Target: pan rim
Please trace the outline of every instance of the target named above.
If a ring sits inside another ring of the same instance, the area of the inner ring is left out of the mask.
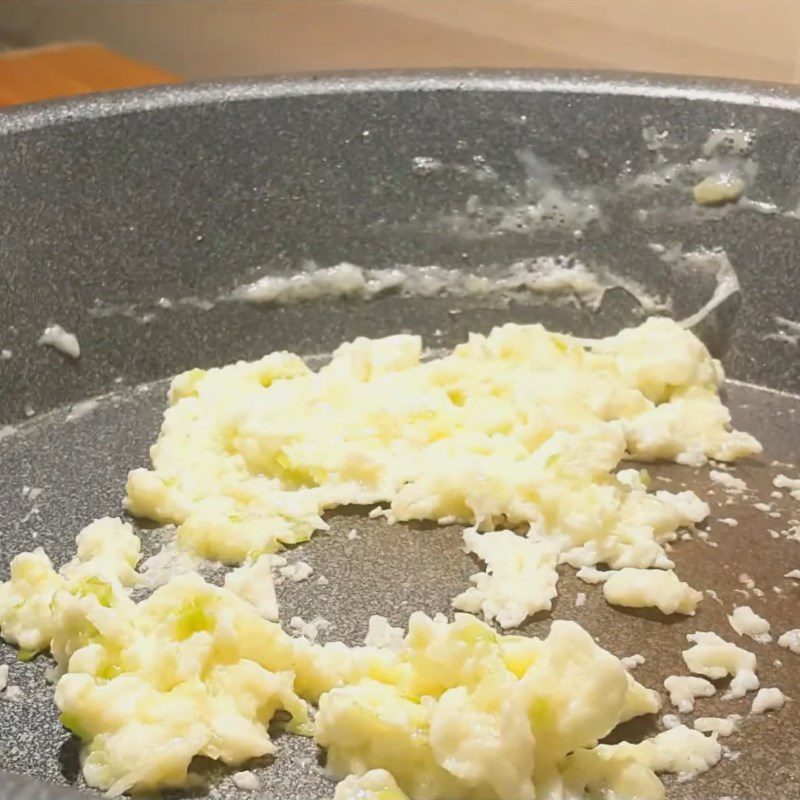
[[[292,97],[389,92],[524,92],[674,99],[800,111],[800,87],[788,84],[737,80],[710,77],[612,71],[527,69],[511,70],[480,69],[467,70],[429,70],[328,72],[165,84],[137,89],[91,94],[12,107],[0,113],[0,137],[48,127],[144,112],[153,112],[172,108],[223,104]]]
[[[157,112],[175,108],[263,101],[283,98],[394,92],[429,93],[445,91],[559,93],[616,97],[640,97],[756,107],[800,112],[800,87],[785,84],[678,75],[608,71],[530,69],[518,70],[371,71],[334,72],[181,83],[95,94],[18,106],[0,112],[0,136],[9,136],[53,127],[134,114]],[[11,791],[10,797],[85,798],[89,796],[79,789],[42,782],[26,775],[19,775],[0,770],[0,793]]]

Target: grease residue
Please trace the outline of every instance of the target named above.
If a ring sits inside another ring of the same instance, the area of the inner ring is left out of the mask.
[[[475,297],[506,304],[512,301],[532,300],[538,296],[571,298],[594,310],[598,309],[607,290],[620,288],[632,295],[646,312],[665,311],[670,303],[648,293],[638,282],[602,268],[590,269],[574,258],[560,256],[523,260],[506,267],[490,267],[474,272],[437,266],[400,265],[386,269],[369,269],[346,263],[322,268],[313,266],[289,277],[268,275],[248,285],[238,288],[229,296],[233,299],[259,303],[284,303],[328,297],[361,297],[367,299],[389,292],[396,292],[405,296],[432,297],[436,296]]]
[[[713,206],[739,202],[742,207],[761,212],[763,204],[758,202],[753,205],[741,205],[744,195],[754,184],[758,171],[757,162],[751,157],[755,137],[752,132],[736,128],[714,129],[710,131],[701,149],[701,156],[685,161],[670,161],[664,152],[669,149],[680,149],[679,143],[669,141],[669,130],[658,131],[652,126],[646,126],[642,132],[646,147],[654,155],[650,168],[634,175],[621,175],[618,180],[620,188],[626,191],[646,192],[671,189],[682,194],[691,191],[695,204],[702,206]]]
[[[656,295],[641,283],[601,265],[589,267],[573,256],[557,255],[521,260],[508,265],[496,265],[469,270],[430,265],[399,264],[389,268],[367,268],[345,262],[332,266],[320,267],[308,261],[299,272],[287,276],[268,275],[220,294],[212,299],[185,298],[176,300],[162,298],[151,304],[97,304],[88,312],[94,316],[107,317],[117,314],[142,323],[152,322],[160,311],[173,311],[189,307],[207,311],[222,303],[239,302],[268,305],[292,304],[327,298],[346,298],[366,300],[393,293],[405,297],[448,297],[481,300],[490,307],[505,307],[511,303],[535,305],[544,302],[558,303],[562,302],[575,303],[596,311],[601,305],[607,291],[618,288],[633,297],[645,313],[669,312],[672,300]]]
[[[503,187],[505,199],[482,199],[477,195],[470,196],[463,210],[454,210],[436,219],[456,234],[467,237],[483,238],[505,233],[529,234],[539,230],[566,228],[572,230],[581,230],[590,224],[601,220],[600,190],[596,187],[581,186],[573,183],[564,172],[528,149],[520,149],[515,154],[524,173],[522,182]],[[483,162],[484,167],[491,168]]]
[[[720,248],[699,248],[693,251],[684,252],[680,243],[669,246],[653,243],[649,248],[674,270],[679,270],[686,279],[703,279],[709,275],[713,276],[714,288],[710,298],[696,311],[679,322],[685,328],[693,328],[727,300],[740,291],[740,283],[737,274],[724,250]]]
[[[776,316],[773,318],[778,328],[777,332],[766,334],[763,339],[779,341],[791,345],[797,345],[800,340],[800,322],[780,316]]]

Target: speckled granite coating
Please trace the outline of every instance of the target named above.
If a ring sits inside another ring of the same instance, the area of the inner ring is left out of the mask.
[[[573,305],[484,306],[479,300],[384,298],[269,307],[219,302],[208,311],[190,304],[169,310],[153,308],[159,297],[212,299],[258,274],[291,274],[308,258],[323,266],[345,260],[375,268],[400,262],[470,268],[540,255],[575,255],[590,266],[608,266],[671,299],[676,317],[693,312],[710,294],[709,276],[672,269],[650,246],[724,247],[739,276],[743,292],[707,320],[701,332],[734,377],[791,392],[800,391],[800,361],[795,344],[766,337],[779,331],[775,317],[797,318],[795,246],[800,239],[800,221],[792,215],[800,198],[800,104],[783,91],[572,76],[495,76],[362,78],[185,87],[75,101],[0,115],[0,346],[13,354],[0,362],[0,425],[23,423],[16,435],[0,440],[0,571],[17,551],[42,544],[59,564],[68,557],[76,530],[98,515],[119,513],[126,470],[144,463],[164,405],[164,383],[139,386],[193,365],[206,366],[284,348],[308,354],[326,352],[347,337],[415,330],[439,347],[506,320],[535,321],[580,334],[605,333],[642,318],[636,301],[618,289],[607,295],[598,313]],[[694,620],[611,610],[598,591],[564,574],[553,615],[538,615],[523,632],[544,634],[551,618],[576,618],[618,656],[641,652],[648,658],[636,676],[653,687],[679,668],[684,634],[709,628],[733,637],[724,616],[736,604],[750,604],[772,622],[775,633],[800,625],[800,589],[780,576],[800,564],[800,543],[768,536],[800,513],[795,500],[770,500],[771,460],[800,461],[797,397],[732,385],[729,396],[739,424],[764,439],[766,456],[735,471],[782,515],[772,518],[743,502],[726,507],[724,493],[701,473],[673,466],[654,470],[709,496],[714,516],[735,516],[739,527],[709,524],[717,549],[696,540],[674,548],[680,576],[699,588],[715,588],[724,606],[707,599]],[[290,555],[314,566],[312,582],[281,586],[282,616],[321,614],[336,625],[326,636],[354,643],[363,637],[370,612],[403,624],[411,610],[444,611],[477,565],[461,551],[458,530],[386,525],[355,512],[332,517],[335,534],[316,538]],[[800,716],[791,702],[783,711],[747,722],[744,735],[728,742],[741,753],[692,782],[671,787],[669,796],[683,800],[751,799],[796,800],[800,768]],[[24,696],[18,704],[0,699],[0,767],[55,783],[79,785],[76,742],[58,725],[42,658],[22,666],[5,645],[0,654]],[[685,181],[646,192],[625,190],[630,178],[698,158],[710,129],[733,127],[756,133],[751,160],[758,172],[748,198],[773,205],[694,210]],[[521,231],[494,227],[464,212],[472,195],[484,206],[516,207],[536,196],[521,152],[550,164],[554,183],[575,203],[597,202],[599,216],[579,229],[561,217]],[[257,766],[265,797],[304,800],[333,795],[312,742],[281,736],[276,762]],[[762,685],[777,685],[791,695],[800,682],[800,658],[776,647],[747,643],[758,654]],[[84,353],[77,363],[34,342],[51,321],[78,333]],[[0,775],[0,797],[47,798],[46,789]],[[209,770],[212,797],[245,797],[220,770]],[[95,410],[76,420],[66,420],[69,404],[111,391]],[[747,704],[710,700],[698,706],[704,714],[744,712]],[[434,157],[447,167],[429,175],[414,174],[413,158]],[[767,596],[746,599],[736,592],[746,571]],[[105,317],[89,314],[97,298],[119,310]],[[21,495],[24,484],[45,490],[33,505]],[[655,150],[648,129],[670,134]],[[159,534],[143,532],[145,547],[153,550]],[[575,592],[587,592],[586,606],[574,608]],[[655,731],[655,721],[645,719],[636,728]],[[24,422],[26,405],[37,414]]]

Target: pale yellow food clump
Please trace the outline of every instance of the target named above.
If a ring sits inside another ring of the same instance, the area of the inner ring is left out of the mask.
[[[135,567],[140,557],[140,542],[130,526],[116,519],[102,518],[83,529],[76,539],[77,555],[57,573],[53,568],[49,558],[41,548],[16,556],[11,563],[11,579],[0,585],[0,622],[3,638],[19,646],[21,650],[33,653],[49,648],[55,634],[52,604],[57,592],[67,591],[79,597],[98,595],[107,600],[125,598],[124,588],[134,585],[138,579]]]
[[[575,566],[607,562],[612,568],[670,566],[662,546],[680,527],[702,521],[709,508],[690,493],[648,492],[646,483],[620,479],[613,473],[622,458],[729,460],[761,451],[750,435],[731,430],[729,413],[716,394],[723,372],[700,341],[670,319],[654,318],[606,339],[588,341],[549,332],[539,325],[504,325],[485,336],[475,334],[445,357],[422,362],[420,337],[405,335],[342,344],[326,367],[314,373],[295,354],[275,353],[255,362],[184,373],[174,380],[161,434],[151,451],[153,469],[136,469],[129,474],[126,505],[134,514],[177,525],[182,545],[204,556],[235,563],[309,538],[315,530],[327,528],[321,516],[326,509],[349,504],[388,503],[390,520],[426,519],[475,525],[479,531],[532,525],[537,536],[556,540],[559,559]],[[488,615],[514,619],[520,610],[504,611],[474,593],[469,601]]]
[[[185,373],[174,380],[161,434],[151,451],[153,468],[131,472],[125,501],[131,513],[178,525],[180,545],[199,555],[245,565],[217,588],[193,572],[174,577],[140,603],[130,598],[140,552],[138,537],[120,520],[101,519],[78,534],[76,558],[57,572],[41,549],[15,558],[10,581],[0,586],[0,627],[4,638],[31,652],[49,648],[57,663],[56,699],[64,723],[84,740],[82,767],[87,783],[113,794],[186,786],[193,757],[203,756],[236,766],[274,751],[267,727],[280,710],[292,732],[313,736],[327,751],[328,770],[344,781],[336,797],[386,800],[575,800],[589,791],[615,797],[661,800],[665,792],[656,772],[694,773],[713,765],[721,753],[716,738],[682,728],[638,744],[598,745],[620,722],[658,710],[659,700],[575,622],[554,622],[546,639],[499,635],[475,617],[458,613],[454,622],[412,613],[406,634],[377,618],[370,621],[369,646],[319,645],[286,634],[280,626],[271,570],[284,560],[266,555],[326,528],[324,510],[348,504],[387,504],[390,519],[469,523],[464,544],[488,565],[455,604],[510,628],[553,601],[559,560],[577,567],[604,563],[612,568],[609,592],[623,602],[691,613],[699,596],[674,576],[663,544],[708,514],[708,506],[691,493],[649,492],[647,473],[617,469],[622,459],[729,460],[761,450],[754,438],[730,429],[729,414],[716,395],[722,371],[697,338],[668,319],[654,319],[614,337],[588,342],[533,326],[507,325],[471,339],[443,358],[422,362],[418,336],[360,339],[337,349],[330,364],[314,374],[297,356],[278,352],[256,362]],[[691,669],[711,677],[730,672],[742,694],[757,680],[748,653],[699,633],[685,656]],[[307,704],[319,705],[313,722]]]
[[[657,607],[665,614],[679,614],[693,615],[698,604],[702,598],[702,594],[680,581],[672,570],[647,570],[631,568],[627,568],[613,572],[602,588],[608,602],[614,605],[633,607]]]
[[[297,695],[294,650],[291,638],[276,624],[262,619],[257,610],[231,593],[205,583],[199,575],[192,573],[176,577],[145,600],[126,608],[101,610],[97,608],[78,609],[67,624],[71,626],[67,672],[56,685],[56,702],[62,713],[61,720],[86,742],[82,756],[83,773],[88,783],[116,794],[132,789],[141,790],[185,785],[191,758],[201,755],[233,765],[274,752],[267,726],[279,708],[291,714],[290,730],[309,732],[306,703]]]
[[[408,800],[407,796],[400,790],[391,774],[381,769],[375,769],[358,776],[352,775],[338,783],[334,796],[334,800]]]
[[[31,651],[50,649],[55,659],[56,699],[62,722],[85,741],[81,765],[88,784],[116,793],[185,785],[190,760],[198,754],[235,764],[274,751],[266,727],[277,709],[290,712],[292,730],[309,733],[306,703],[296,694],[295,683],[303,684],[305,693],[312,698],[325,687],[306,654],[299,658],[293,641],[277,624],[262,619],[260,606],[243,601],[232,591],[211,586],[194,572],[173,579],[139,604],[130,599],[128,588],[136,583],[139,541],[128,524],[106,518],[91,524],[76,537],[78,556],[57,573],[42,549],[15,557],[10,580],[0,586],[0,628],[5,639]]]
[[[42,562],[41,572],[49,570],[48,597],[41,580],[28,592],[17,574],[0,589],[17,597],[15,608],[0,615],[5,638],[26,636],[19,612],[47,607],[41,618],[30,617],[39,645],[50,646],[60,669],[55,693],[62,721],[84,740],[82,767],[87,782],[112,794],[186,785],[192,758],[202,755],[234,766],[274,751],[267,727],[279,708],[290,714],[290,731],[314,736],[328,751],[328,767],[337,777],[390,768],[400,789],[389,783],[379,800],[400,797],[448,798],[453,797],[522,800],[560,787],[570,752],[593,747],[620,722],[659,709],[658,695],[637,683],[616,658],[604,651],[574,622],[556,622],[546,640],[500,635],[474,617],[457,614],[455,622],[413,613],[406,637],[377,636],[378,624],[371,624],[371,638],[386,639],[381,646],[347,647],[339,642],[321,646],[288,636],[279,625],[263,618],[259,595],[246,602],[229,589],[210,585],[194,572],[175,577],[139,604],[130,599],[120,578],[128,575],[136,538],[127,525],[106,519],[78,535],[78,543],[93,542],[92,560],[73,562],[58,573]],[[320,704],[314,725],[308,715],[308,701]]]
[[[104,519],[78,535],[87,561],[73,561],[57,574],[39,550],[39,581],[15,574],[0,592],[16,596],[15,605],[0,612],[0,626],[6,639],[25,638],[28,619],[40,645],[49,644],[58,665],[56,699],[63,723],[83,739],[82,768],[87,783],[112,795],[189,785],[191,760],[199,754],[235,766],[275,751],[267,729],[277,710],[287,712],[289,730],[314,737],[327,751],[328,770],[336,777],[357,776],[346,781],[336,796],[369,800],[558,800],[582,797],[588,789],[644,800],[661,800],[664,791],[656,772],[710,767],[719,748],[714,739],[687,731],[698,741],[671,741],[666,751],[657,738],[639,745],[596,746],[621,722],[659,710],[658,695],[635,681],[619,660],[599,647],[575,622],[557,621],[545,639],[499,635],[472,615],[456,615],[455,621],[412,613],[406,636],[378,617],[370,620],[369,646],[319,645],[291,637],[263,615],[264,597],[247,592],[243,600],[229,588],[212,586],[195,572],[174,577],[145,600],[133,602],[121,580],[129,580],[138,543],[128,525]],[[313,723],[307,709],[309,701],[319,705]]]
[[[543,640],[498,635],[481,622],[467,615],[457,615],[454,623],[412,614],[408,634],[396,656],[399,669],[392,683],[367,677],[322,695],[315,721],[317,741],[327,748],[327,766],[337,778],[379,768],[388,770],[409,798],[502,798],[506,800],[532,800],[536,797],[556,797],[565,785],[562,771],[569,766],[569,753],[592,747],[620,722],[659,708],[657,695],[633,681],[618,659],[603,651],[581,627],[571,622],[554,622],[549,636]]]
[[[754,654],[724,640],[713,632],[703,631],[687,635],[687,639],[694,645],[682,652],[683,660],[691,672],[716,680],[729,676],[733,678],[723,699],[734,699],[744,697],[747,692],[758,690],[760,684],[756,671],[757,660]]]

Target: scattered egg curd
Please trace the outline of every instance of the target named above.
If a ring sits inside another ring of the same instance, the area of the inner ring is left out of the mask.
[[[604,582],[603,589],[606,599],[610,604],[632,607],[656,607],[666,615],[677,613],[692,615],[703,596],[701,592],[696,591],[680,580],[672,570],[646,570],[631,568],[625,568],[618,571],[613,571],[610,577]]]
[[[289,731],[314,737],[327,751],[327,767],[336,778],[385,770],[351,782],[340,791],[374,791],[378,800],[397,798],[477,798],[515,800],[569,796],[589,786],[637,785],[640,798],[662,798],[658,761],[638,749],[636,779],[630,776],[630,758],[611,760],[591,780],[577,764],[621,722],[659,709],[658,695],[635,681],[618,659],[602,649],[576,622],[556,621],[545,639],[500,635],[471,615],[457,614],[455,621],[413,613],[405,636],[378,616],[371,619],[368,640],[377,643],[353,648],[336,642],[322,646],[291,637],[264,615],[272,611],[272,599],[248,590],[241,571],[224,588],[208,584],[198,573],[179,574],[137,604],[127,594],[138,555],[138,541],[128,525],[108,518],[92,524],[77,537],[79,557],[57,573],[41,550],[15,558],[11,578],[0,590],[5,601],[0,618],[4,638],[50,648],[57,663],[55,696],[62,722],[84,741],[81,769],[88,784],[113,794],[186,786],[192,759],[199,754],[235,766],[275,751],[267,729],[277,711],[287,712]],[[266,568],[261,558],[247,569],[260,572]],[[307,703],[319,705],[312,723]]]
[[[258,361],[184,373],[174,379],[161,433],[151,451],[152,469],[134,469],[128,477],[126,507],[133,514],[176,525],[182,546],[202,556],[235,564],[310,538],[315,530],[325,530],[324,510],[345,505],[387,503],[389,521],[426,520],[473,525],[478,532],[524,525],[532,529],[527,543],[501,535],[465,542],[489,565],[487,575],[474,577],[474,585],[455,604],[508,627],[549,606],[555,591],[555,564],[560,561],[578,567],[603,562],[615,569],[672,566],[662,547],[681,528],[704,520],[709,507],[692,493],[648,492],[649,477],[630,470],[614,472],[622,459],[730,460],[762,450],[755,438],[730,428],[730,415],[716,394],[723,371],[698,339],[669,318],[650,318],[643,325],[597,341],[551,333],[539,325],[503,325],[486,336],[475,334],[444,358],[421,361],[421,339],[410,335],[356,340],[337,349],[328,365],[313,373],[297,355],[276,352]],[[498,589],[514,569],[508,565],[517,557],[538,566],[541,588],[525,594]],[[694,594],[665,601],[687,614],[693,610]],[[671,597],[678,591],[673,583],[657,576]]]
[[[682,652],[683,660],[691,672],[716,680],[732,676],[730,687],[722,699],[734,699],[744,697],[747,692],[758,690],[760,684],[756,671],[757,660],[754,654],[726,641],[713,632],[702,631],[686,636],[693,646]]]
[[[655,318],[604,340],[585,340],[549,332],[539,325],[507,325],[470,338],[445,357],[423,361],[420,337],[405,335],[343,344],[317,373],[292,353],[274,353],[254,362],[186,372],[173,380],[162,429],[151,450],[152,468],[130,472],[125,506],[132,514],[178,526],[177,542],[189,554],[240,565],[215,587],[181,561],[182,574],[165,575],[176,554],[171,548],[137,573],[141,544],[128,523],[104,517],[80,531],[75,558],[57,571],[41,548],[13,559],[10,580],[0,586],[0,631],[25,659],[48,649],[57,663],[51,672],[62,723],[81,738],[84,780],[112,796],[192,785],[191,762],[200,755],[234,767],[274,752],[268,725],[279,722],[291,733],[311,737],[326,750],[327,771],[340,780],[335,800],[577,800],[596,795],[616,799],[663,800],[661,772],[689,777],[713,766],[722,755],[715,727],[709,736],[680,724],[641,743],[598,744],[621,723],[659,710],[660,700],[575,622],[554,621],[546,638],[499,634],[475,616],[411,614],[406,631],[373,616],[363,647],[290,636],[280,625],[273,575],[305,582],[313,569],[273,553],[327,528],[323,513],[338,506],[384,504],[388,521],[423,520],[465,524],[464,545],[487,565],[452,604],[508,629],[553,603],[559,562],[599,577],[609,602],[692,615],[701,595],[676,578],[664,545],[710,512],[692,492],[650,491],[647,472],[618,467],[624,459],[731,460],[761,451],[757,440],[730,427],[730,416],[717,394],[723,371],[696,337],[669,319]],[[758,688],[754,655],[702,631],[683,655],[690,671],[714,679],[733,674],[731,697]],[[699,678],[680,678],[668,688],[683,705],[704,694]],[[130,595],[136,585],[156,590],[138,603]]]
[[[0,622],[4,639],[18,646],[25,657],[32,657],[38,652],[49,648],[56,632],[54,625],[53,604],[55,595],[64,591],[78,599],[93,597],[104,606],[128,600],[123,588],[134,585],[139,580],[135,568],[140,556],[140,542],[130,526],[116,519],[103,518],[87,526],[76,538],[77,555],[57,573],[53,568],[49,558],[41,548],[16,556],[11,563],[11,579],[0,585]]]
[[[400,790],[391,774],[384,770],[371,770],[360,776],[352,775],[338,783],[333,800],[408,800],[407,796]]]

